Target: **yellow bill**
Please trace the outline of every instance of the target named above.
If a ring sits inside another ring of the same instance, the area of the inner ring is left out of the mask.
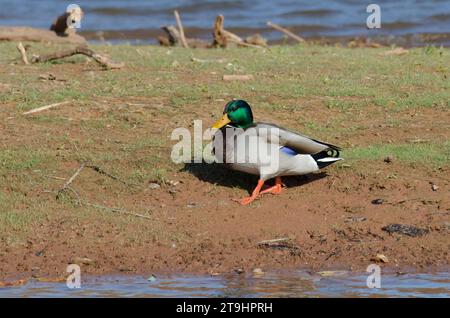
[[[221,119],[218,120],[212,127],[212,128],[219,129],[231,122],[231,120],[229,119],[227,114],[224,114]]]

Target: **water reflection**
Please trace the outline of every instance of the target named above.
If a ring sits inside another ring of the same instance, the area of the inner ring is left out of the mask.
[[[351,274],[322,277],[317,274],[311,274],[301,271],[294,272],[281,272],[266,274],[260,276],[244,275],[214,276],[216,277],[190,275],[158,277],[154,282],[149,282],[145,277],[137,276],[105,277],[91,277],[83,282],[81,289],[69,290],[64,283],[54,283],[32,282],[20,287],[0,288],[0,297],[450,297],[450,273],[391,275],[382,275],[381,289],[369,289],[366,285],[366,275],[357,275]]]

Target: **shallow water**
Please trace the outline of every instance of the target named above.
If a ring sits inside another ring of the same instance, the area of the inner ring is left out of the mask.
[[[95,38],[97,31],[105,31],[107,39],[127,41],[138,40],[144,43],[153,42],[162,25],[174,24],[173,9],[179,9],[184,24],[190,37],[210,38],[214,18],[219,14],[224,14],[226,27],[241,34],[248,34],[259,32],[269,39],[280,38],[280,33],[268,28],[265,23],[270,20],[288,27],[306,37],[364,35],[368,36],[387,35],[401,35],[423,33],[450,33],[450,0],[404,0],[400,1],[382,0],[373,1],[381,6],[381,30],[367,30],[366,25],[367,14],[366,7],[371,2],[360,0],[324,0],[320,1],[300,0],[280,0],[276,1],[256,0],[249,1],[239,0],[147,0],[75,0],[71,1],[53,0],[0,0],[0,25],[26,25],[37,27],[48,28],[54,18],[63,12],[68,3],[75,3],[81,6],[86,13],[80,31]]]
[[[369,289],[366,284],[367,275],[363,274],[356,275],[345,272],[336,272],[334,276],[323,277],[317,274],[312,275],[302,271],[294,272],[280,272],[267,274],[257,277],[250,275],[232,275],[228,277],[214,276],[183,275],[179,276],[162,276],[151,282],[144,277],[138,276],[100,277],[90,278],[83,282],[80,289],[68,289],[64,283],[50,283],[32,282],[19,287],[0,288],[0,297],[450,297],[450,273],[387,275],[381,275],[381,288]]]

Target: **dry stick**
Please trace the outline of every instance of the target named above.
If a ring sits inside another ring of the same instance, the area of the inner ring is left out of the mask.
[[[228,60],[224,59],[201,59],[194,57],[193,57],[190,59],[194,62],[203,63],[224,63]]]
[[[180,16],[177,10],[175,10],[174,13],[177,24],[179,30],[181,42],[183,46],[183,47],[188,48],[190,48],[189,47],[186,40],[183,27],[182,24]]]
[[[237,40],[233,38],[230,38],[228,39],[229,41],[241,46],[257,48],[263,48],[262,46],[254,44],[249,43],[242,41],[237,41]]]
[[[111,69],[118,69],[123,68],[125,64],[121,62],[117,62],[113,61],[106,57],[94,52],[94,51],[84,46],[78,46],[76,48],[41,56],[37,55],[33,56],[32,63],[45,62],[63,58],[72,56],[77,54],[81,54],[92,58],[98,63],[104,67]]]
[[[127,182],[105,171],[101,168],[98,166],[90,164],[86,165],[87,168],[90,168],[102,175],[106,176],[114,180],[122,183],[126,185],[136,186],[135,185],[135,184]]]
[[[84,202],[86,205],[94,207],[100,209],[116,213],[124,214],[147,219],[151,220],[152,218],[149,217],[141,214],[129,212],[118,208],[113,208],[87,202]]]
[[[48,105],[33,109],[29,111],[23,113],[22,115],[27,115],[37,113],[52,108],[63,105],[70,103],[70,101],[63,101],[65,102],[56,103]]]
[[[86,162],[84,163],[82,163],[75,173],[66,181],[62,187],[58,192],[56,198],[59,199],[61,193],[65,191],[69,188],[70,185],[86,166]]]
[[[267,244],[283,242],[288,241],[292,240],[291,239],[286,237],[287,238],[282,238],[267,240],[261,241],[256,244],[258,245],[263,245]]]
[[[27,56],[26,51],[22,43],[23,42],[19,42],[17,46],[17,48],[21,55],[22,59],[22,61],[25,63],[23,64],[29,65],[29,62]]]
[[[285,34],[294,39],[300,43],[304,43],[305,41],[306,40],[288,30],[280,26],[269,21],[268,23],[267,21],[267,25]]]
[[[223,75],[223,80],[226,81],[242,81],[253,80],[254,78],[254,76],[252,75]]]

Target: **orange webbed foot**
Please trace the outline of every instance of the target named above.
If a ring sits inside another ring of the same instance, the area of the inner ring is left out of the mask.
[[[276,177],[275,181],[275,185],[265,190],[260,192],[260,194],[270,193],[273,194],[280,194],[282,190],[282,184],[281,179],[280,177]]]
[[[249,196],[251,197],[246,197],[240,200],[239,203],[242,205],[247,205],[254,201],[256,198],[257,197]]]
[[[257,185],[254,190],[251,196],[250,197],[246,197],[239,201],[238,202],[243,205],[247,205],[254,201],[259,195],[261,189],[264,184],[264,182],[263,180],[259,180]]]

